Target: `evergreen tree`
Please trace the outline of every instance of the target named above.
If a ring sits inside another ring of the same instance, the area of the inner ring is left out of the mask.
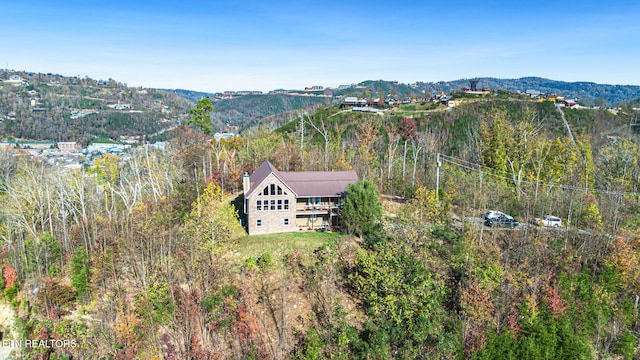
[[[213,128],[211,124],[211,114],[215,109],[210,99],[205,97],[201,99],[197,102],[195,107],[189,110],[188,112],[190,116],[189,120],[188,120],[186,125],[195,124],[208,136],[212,134]]]
[[[71,266],[71,283],[78,293],[78,297],[81,297],[88,293],[89,287],[90,272],[89,261],[89,256],[86,251],[83,247],[78,247],[74,252],[70,262]]]
[[[345,203],[342,212],[344,223],[350,233],[356,234],[363,238],[368,238],[375,237],[379,232],[381,227],[382,211],[382,205],[379,200],[379,193],[373,182],[366,180],[361,180],[356,183],[347,185]]]

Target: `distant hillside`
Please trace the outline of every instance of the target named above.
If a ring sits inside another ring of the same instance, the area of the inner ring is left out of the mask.
[[[54,141],[75,141],[82,144],[98,141],[111,140],[141,140],[144,136],[148,139],[185,121],[187,112],[193,103],[175,94],[154,89],[132,88],[113,80],[100,80],[51,74],[0,70],[0,141],[12,141],[16,139]]]
[[[212,97],[216,109],[212,115],[213,123],[216,131],[225,131],[227,125],[236,125],[243,129],[259,124],[266,124],[273,127],[286,123],[289,119],[291,112],[302,109],[308,109],[321,105],[325,106],[339,103],[344,97],[351,96],[372,100],[377,98],[402,100],[408,98],[420,98],[437,94],[441,92],[450,93],[470,86],[469,79],[460,79],[453,81],[443,81],[434,83],[418,82],[410,85],[395,81],[369,80],[336,89],[326,89],[320,92],[300,92],[281,94],[246,95],[221,99],[214,94],[181,89],[169,90],[194,102],[203,97]],[[582,105],[601,105],[612,106],[633,101],[640,101],[640,86],[599,84],[588,82],[564,82],[535,77],[529,77],[518,79],[487,78],[477,78],[478,82],[477,87],[512,92],[524,92],[528,90],[535,90],[545,93],[561,95],[578,100]]]
[[[235,125],[242,127],[257,123],[266,118],[272,118],[287,117],[287,114],[296,110],[315,107],[322,104],[329,104],[332,99],[323,97],[311,96],[304,96],[280,94],[266,94],[264,95],[250,95],[242,96],[232,99],[227,99],[215,101],[214,105],[216,109],[212,114],[214,125],[226,124]]]
[[[400,98],[420,96],[423,93],[418,89],[407,84],[400,83],[396,81],[372,80],[367,80],[347,88],[339,89],[334,91],[334,96],[350,96],[379,98],[395,97]]]
[[[211,114],[214,131],[240,131],[263,123],[274,129],[288,122],[302,109],[310,112],[319,107],[328,107],[340,103],[345,96],[372,99],[418,100],[441,92],[450,93],[470,86],[469,79],[435,82],[400,83],[396,81],[368,80],[353,85],[311,91],[293,90],[262,94],[243,95],[239,94],[218,94],[181,89],[153,89],[133,88],[112,79],[100,80],[55,74],[0,70],[0,142],[15,139],[59,141],[76,141],[83,144],[104,139],[130,139],[153,138],[154,134],[165,134],[165,130],[184,123],[188,117],[187,111],[202,97],[212,98],[216,110]],[[577,99],[581,104],[615,106],[640,102],[640,86],[598,84],[590,82],[565,82],[533,77],[517,79],[500,79],[485,77],[478,79],[477,87],[512,92],[535,90]]]
[[[479,77],[477,85],[478,89],[484,88],[497,90],[516,91],[536,90],[545,93],[561,95],[567,98],[572,98],[577,99],[582,103],[588,105],[598,104],[611,106],[632,101],[640,101],[640,86],[630,85],[617,85],[599,84],[591,82],[566,82],[547,79],[536,77],[526,77],[518,79],[501,79],[485,77]],[[448,92],[462,89],[464,87],[469,87],[469,79],[454,80],[456,81],[424,82],[420,82],[416,83],[416,88],[433,94],[441,91]]]
[[[338,103],[345,97],[350,96],[372,100],[377,98],[403,100],[407,98],[420,98],[437,94],[441,92],[450,93],[470,86],[468,78],[453,81],[429,82],[417,82],[413,84],[406,84],[395,81],[369,80],[336,89],[329,88],[319,92],[293,91],[283,94],[244,95],[221,99],[216,94],[182,89],[167,90],[194,102],[204,97],[212,97],[216,109],[212,115],[215,131],[225,131],[228,125],[236,125],[242,129],[263,123],[273,127],[286,123],[292,112],[302,109],[308,109],[321,105],[327,106]],[[640,86],[599,84],[588,82],[564,82],[535,77],[529,77],[518,79],[501,79],[484,77],[479,79],[476,87],[513,92],[524,92],[528,90],[535,90],[545,93],[561,95],[578,100],[581,104],[614,106],[632,101],[640,101]]]
[[[332,101],[332,97],[317,96],[325,93],[319,92],[274,93],[255,95],[235,95],[229,98],[220,98],[217,94],[180,89],[172,90],[168,89],[164,91],[172,92],[194,102],[204,97],[208,97],[212,99],[215,109],[211,116],[215,131],[226,131],[228,125],[238,126],[242,128],[250,127],[267,119],[271,122],[280,122],[281,118],[286,119],[291,112],[302,109],[310,109],[322,104],[329,105]]]

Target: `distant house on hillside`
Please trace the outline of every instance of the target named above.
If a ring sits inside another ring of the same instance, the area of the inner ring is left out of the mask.
[[[358,181],[358,177],[355,171],[324,171],[282,172],[276,169],[269,161],[264,161],[251,175],[245,174],[243,178],[244,202],[244,210],[247,221],[247,230],[250,235],[283,232],[291,232],[310,229],[322,229],[331,228],[339,224],[339,209],[341,208],[347,185]]]
[[[214,135],[214,139],[218,142],[222,139],[226,140],[230,140],[234,138],[236,135],[237,134],[226,132],[223,133],[217,132]]]
[[[118,103],[116,104],[111,104],[106,106],[109,107],[109,108],[117,110],[131,110],[132,108],[131,104],[122,104]]]
[[[352,106],[366,106],[368,102],[367,101],[366,99],[360,99],[356,97],[345,97],[342,102],[341,107]]]
[[[530,96],[531,97],[535,99],[540,98],[541,95],[544,95],[540,91],[532,89],[529,89],[525,91],[525,94]]]
[[[75,153],[75,152],[79,151],[80,147],[76,142],[59,142],[58,141],[57,146],[60,151],[67,152]]]
[[[443,92],[442,91],[439,95],[435,95],[432,99],[432,101],[436,102],[440,102],[441,104],[449,107],[450,108],[456,106],[456,101],[454,97],[449,95],[447,95]]]
[[[18,75],[12,74],[14,75],[10,75],[8,80],[5,80],[4,83],[9,84],[16,86],[21,85],[26,85],[27,83]]]

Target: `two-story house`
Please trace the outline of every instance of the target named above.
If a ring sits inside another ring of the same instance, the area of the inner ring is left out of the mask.
[[[339,212],[347,185],[358,181],[358,177],[355,171],[320,171],[282,172],[276,169],[269,161],[264,161],[251,175],[245,174],[243,178],[244,202],[244,210],[247,221],[247,229],[249,234],[259,234],[285,232],[313,229],[331,228],[338,224]]]

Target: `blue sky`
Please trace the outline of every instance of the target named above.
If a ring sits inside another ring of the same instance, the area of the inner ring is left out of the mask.
[[[417,81],[431,82],[480,77],[514,78],[536,76],[565,81],[587,81],[610,84],[640,85],[640,2],[632,1],[464,1],[460,0],[442,1],[276,1],[253,0],[239,1],[119,1],[74,1],[4,1],[0,3],[0,68],[85,76],[97,79],[112,79],[134,86],[189,89],[202,91],[296,89],[314,85],[335,86],[379,79],[411,83]]]

